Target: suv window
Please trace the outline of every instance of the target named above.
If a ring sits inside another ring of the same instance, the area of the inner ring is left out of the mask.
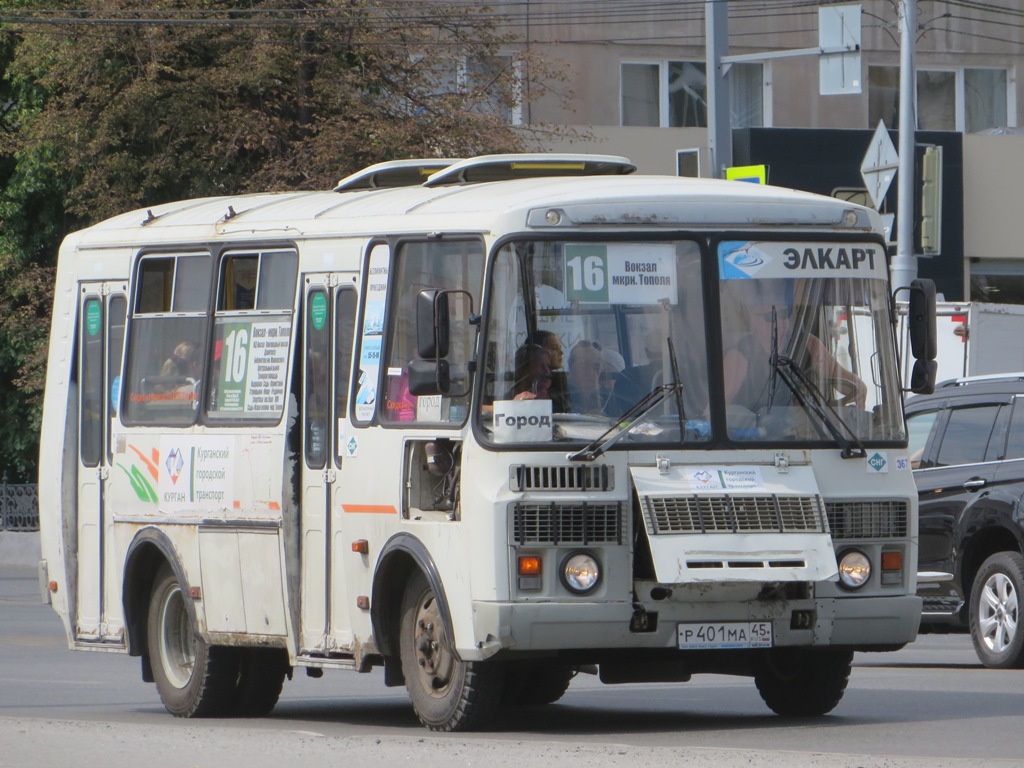
[[[940,412],[936,410],[917,413],[907,417],[908,440],[909,438],[908,451],[912,469],[921,468],[925,448]]]
[[[947,466],[982,462],[985,458],[987,449],[1000,406],[996,405],[986,405],[978,407],[955,408],[951,410],[936,461],[936,466]]]
[[[1011,424],[1005,456],[1006,459],[1015,459],[1024,458],[1024,398],[1014,398],[1013,414],[1010,422]]]

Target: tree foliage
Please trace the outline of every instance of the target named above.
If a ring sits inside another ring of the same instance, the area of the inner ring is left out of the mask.
[[[0,173],[0,279],[0,465],[21,476],[33,471],[52,275],[60,240],[70,231],[124,211],[179,199],[257,190],[326,188],[351,172],[374,162],[405,157],[454,157],[526,149],[538,127],[514,128],[508,118],[525,87],[537,96],[564,84],[565,76],[555,66],[520,53],[489,9],[464,3],[427,0],[254,0],[245,4],[220,0],[84,0],[69,11],[62,4],[0,0]]]

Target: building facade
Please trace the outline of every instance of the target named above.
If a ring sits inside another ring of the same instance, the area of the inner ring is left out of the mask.
[[[709,168],[707,120],[708,106],[707,16],[710,5],[703,0],[671,2],[529,1],[494,5],[533,51],[564,63],[570,74],[571,94],[564,104],[554,97],[532,98],[527,89],[514,119],[528,124],[558,124],[589,138],[548,140],[544,148],[628,155],[643,172],[714,176],[722,170]],[[1021,215],[1015,168],[1024,168],[1024,130],[1018,129],[1024,89],[1017,76],[1024,62],[1024,9],[1017,0],[918,0],[918,35],[915,52],[918,132],[957,134],[963,153],[955,174],[945,167],[942,183],[961,187],[961,211],[946,211],[956,216],[961,252],[924,266],[920,272],[960,270],[947,283],[947,299],[1024,302],[1024,253],[1012,223]],[[720,0],[714,13],[726,12],[728,68],[729,113],[734,142],[739,130],[794,129],[793,142],[806,140],[805,130],[863,132],[863,142],[844,133],[832,162],[820,160],[814,192],[849,187],[849,178],[829,179],[834,166],[859,165],[871,134],[880,122],[893,132],[899,128],[900,36],[897,0],[865,0],[861,4],[779,0]],[[844,59],[846,92],[821,94],[819,56],[805,51],[819,47],[819,8],[830,12],[859,6],[860,55]],[[792,151],[780,156],[744,156],[742,161],[769,165],[769,183],[784,183],[794,175],[780,163],[793,162]]]

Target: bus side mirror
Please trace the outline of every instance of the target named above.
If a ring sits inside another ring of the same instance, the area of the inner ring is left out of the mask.
[[[935,381],[937,373],[937,360],[925,360],[919,359],[915,361],[911,373],[909,391],[918,394],[933,394],[935,387]]]
[[[934,360],[937,355],[936,308],[936,291],[934,281],[927,279],[915,279],[911,282],[908,313],[908,319],[912,356],[918,360]]]
[[[422,290],[416,296],[416,332],[418,356],[424,360],[439,360],[448,357],[450,316],[448,295],[448,291],[430,290]]]
[[[928,394],[933,393],[937,371],[936,292],[934,282],[928,279],[915,279],[911,281],[908,311],[908,327],[912,357],[916,360],[911,372],[909,391],[920,394]]]
[[[451,387],[451,375],[448,361],[443,359],[435,361],[424,361],[418,360],[410,361],[408,371],[408,383],[410,395],[418,396],[426,396],[442,394],[449,394]]]

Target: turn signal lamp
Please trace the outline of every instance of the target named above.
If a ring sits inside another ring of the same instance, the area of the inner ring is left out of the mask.
[[[903,555],[902,551],[883,551],[881,554],[881,580],[883,585],[902,584],[903,559]]]
[[[539,556],[527,555],[518,557],[518,574],[521,576],[540,575],[542,572],[542,561]]]
[[[543,571],[542,558],[537,555],[520,555],[517,559],[517,583],[520,591],[538,591],[542,589],[543,585],[542,573]]]

